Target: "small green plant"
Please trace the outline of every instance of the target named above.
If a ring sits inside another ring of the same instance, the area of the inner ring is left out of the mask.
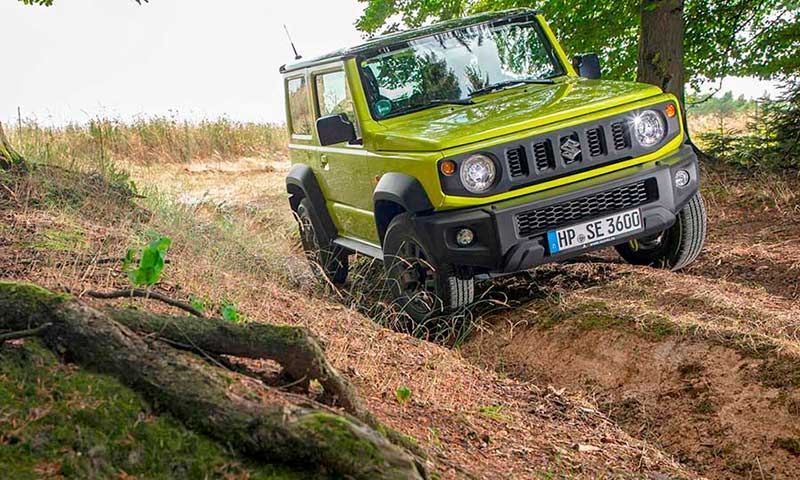
[[[141,249],[141,256],[138,267],[132,270],[130,268],[135,256],[136,251],[133,249],[128,249],[126,256],[123,262],[123,267],[127,271],[129,279],[133,285],[137,287],[146,286],[151,286],[159,282],[165,266],[165,262],[166,254],[172,242],[169,237],[159,236],[154,238],[145,246]]]
[[[220,312],[224,320],[236,323],[242,322],[244,318],[238,309],[235,303],[230,302],[226,299],[221,302],[220,308]]]
[[[410,389],[406,387],[402,386],[395,389],[395,396],[397,401],[400,405],[404,405],[408,403],[411,397],[412,393]]]
[[[480,413],[485,416],[492,419],[501,421],[507,419],[503,413],[505,408],[501,405],[489,405],[487,406],[482,406],[480,409]]]
[[[205,313],[206,308],[208,303],[206,299],[200,298],[194,295],[189,295],[189,301],[190,305],[201,313]]]

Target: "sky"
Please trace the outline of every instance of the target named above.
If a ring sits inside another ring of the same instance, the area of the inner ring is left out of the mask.
[[[0,15],[4,65],[14,71],[0,76],[0,121],[16,123],[18,106],[23,118],[31,118],[43,124],[83,123],[97,117],[129,119],[141,116],[163,115],[192,120],[224,116],[239,121],[284,122],[284,104],[279,67],[294,58],[282,24],[286,24],[300,53],[307,58],[361,42],[361,34],[353,27],[364,6],[356,0],[154,0],[139,6],[131,0],[57,0],[50,8],[25,6],[16,0],[0,0]],[[722,89],[755,98],[771,88],[770,84],[747,79],[726,79]]]

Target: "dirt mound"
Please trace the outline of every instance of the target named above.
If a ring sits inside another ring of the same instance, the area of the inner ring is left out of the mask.
[[[680,332],[664,320],[637,324],[637,318],[614,310],[613,306],[599,302],[575,303],[573,299],[563,301],[571,306],[565,309],[544,300],[525,306],[533,312],[527,325],[522,325],[515,314],[496,319],[490,330],[473,338],[464,349],[465,356],[478,363],[535,384],[582,390],[595,399],[601,409],[630,434],[658,445],[689,467],[712,478],[749,478],[765,475],[769,478],[795,478],[800,462],[792,445],[800,439],[800,385],[786,374],[800,371],[796,357],[776,357],[750,353],[686,332]]]

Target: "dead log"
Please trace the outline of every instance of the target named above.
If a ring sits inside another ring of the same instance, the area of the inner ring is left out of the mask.
[[[411,454],[356,418],[340,414],[310,400],[303,400],[268,389],[264,390],[258,402],[232,392],[228,381],[213,368],[157,341],[149,341],[113,319],[107,313],[94,309],[79,300],[27,284],[0,282],[0,329],[16,331],[33,329],[51,323],[38,334],[49,348],[82,366],[116,377],[151,400],[160,410],[169,412],[189,426],[256,459],[277,463],[318,466],[330,473],[352,478],[389,479],[426,478],[425,468]],[[281,355],[292,358],[292,350],[287,348]],[[304,343],[299,334],[293,332],[299,345]],[[297,358],[306,358],[308,353],[298,353]],[[128,320],[136,317],[126,314]]]

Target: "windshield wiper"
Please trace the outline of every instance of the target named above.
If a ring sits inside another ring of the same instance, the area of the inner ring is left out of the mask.
[[[431,100],[424,104],[416,106],[414,106],[394,112],[393,113],[397,114],[401,114],[410,113],[434,107],[444,105],[470,105],[474,104],[474,101],[468,98],[463,99],[437,99]]]
[[[551,79],[512,79],[492,84],[474,91],[469,94],[470,97],[473,97],[494,92],[513,87],[526,84],[555,84],[555,81]]]

